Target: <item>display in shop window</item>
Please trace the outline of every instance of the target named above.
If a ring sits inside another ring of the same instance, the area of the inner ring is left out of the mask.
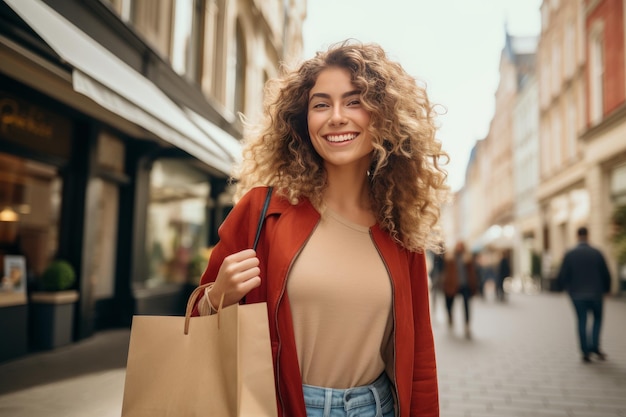
[[[4,292],[10,292],[25,293],[26,289],[26,264],[24,256],[12,255],[4,255],[4,268],[1,289]]]
[[[26,290],[27,282],[25,257],[20,255],[5,255],[0,257],[0,265],[4,265],[0,271],[2,274],[0,285],[0,307],[22,304],[26,303]]]

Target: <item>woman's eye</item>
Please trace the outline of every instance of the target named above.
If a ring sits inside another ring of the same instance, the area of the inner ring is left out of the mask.
[[[319,108],[328,107],[326,103],[317,103],[313,105],[312,108]]]
[[[361,103],[359,99],[353,99],[355,100],[350,100],[348,103],[349,107],[350,106],[360,105]]]

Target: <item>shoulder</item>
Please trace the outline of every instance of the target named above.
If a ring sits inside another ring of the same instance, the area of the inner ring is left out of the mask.
[[[585,253],[590,254],[601,255],[601,252],[595,247],[587,243],[583,244],[581,244],[572,250],[573,253]]]
[[[268,191],[268,187],[261,186],[259,187],[254,187],[243,194],[240,199],[236,201],[225,220],[222,226],[225,224],[246,222],[246,219],[258,218],[258,217],[262,210]]]
[[[239,206],[241,207],[246,206],[255,205],[255,203],[263,202],[267,194],[269,187],[263,186],[259,186],[253,188],[249,190],[242,196],[240,200],[236,202],[235,206]]]
[[[266,216],[277,215],[281,215],[287,212],[298,215],[306,213],[310,213],[313,215],[319,215],[310,202],[306,197],[300,197],[298,202],[294,203],[290,202],[284,195],[285,194],[272,187],[269,205],[267,211]],[[242,209],[254,210],[251,212],[260,212],[270,191],[268,186],[259,186],[251,189],[245,193],[235,206],[242,205]]]

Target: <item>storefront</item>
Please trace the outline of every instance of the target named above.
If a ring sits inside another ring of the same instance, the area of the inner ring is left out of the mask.
[[[0,332],[4,335],[0,350],[0,362],[15,358],[35,349],[32,294],[39,290],[39,278],[53,259],[66,259],[75,269],[77,297],[70,322],[73,342],[88,337],[100,328],[129,325],[134,314],[181,314],[190,289],[198,283],[210,246],[217,241],[217,228],[232,205],[226,180],[239,149],[237,140],[191,109],[174,103],[158,87],[101,47],[93,39],[38,1],[0,3],[0,130],[0,271],[3,275],[0,293]],[[89,46],[88,55],[76,53]]]

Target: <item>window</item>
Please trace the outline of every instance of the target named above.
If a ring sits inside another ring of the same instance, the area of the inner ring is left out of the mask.
[[[573,93],[570,91],[567,95],[567,122],[566,126],[567,130],[567,158],[572,160],[576,157],[577,139],[577,130],[578,126],[577,119],[577,110],[576,101]]]
[[[132,23],[134,27],[161,56],[169,56],[171,48],[171,27],[172,5],[170,1],[132,0]]]
[[[235,113],[240,112],[245,113],[246,100],[246,72],[247,66],[245,38],[244,32],[242,27],[240,21],[237,21],[236,52],[236,66],[235,89],[235,105],[234,109]]]
[[[146,248],[149,276],[143,284],[147,287],[154,287],[171,283],[179,284],[190,283],[197,284],[207,261],[206,257],[208,237],[207,204],[209,197],[209,184],[205,175],[182,160],[167,160],[156,161],[151,172],[150,199],[148,210]]]
[[[589,111],[590,123],[593,125],[597,124],[602,120],[603,112],[604,64],[603,37],[603,31],[601,25],[596,24],[590,32],[589,43],[590,56],[589,63]]]
[[[539,91],[541,108],[545,107],[549,104],[551,95],[549,85],[550,87],[550,71],[549,60],[545,58],[547,54],[543,53],[542,55],[541,64],[539,75],[540,81],[540,87]]]
[[[551,91],[555,94],[559,92],[561,84],[561,70],[562,72],[561,64],[562,66],[561,57],[561,44],[559,38],[554,38],[552,44],[552,62],[551,66],[552,74],[551,80],[552,84],[551,87],[552,87]]]
[[[575,43],[575,24],[573,20],[569,20],[567,24],[565,30],[565,34],[564,51],[565,55],[564,59],[565,69],[565,74],[566,78],[570,78],[575,74],[576,60],[576,53],[577,49],[574,47]]]
[[[189,79],[195,81],[199,81],[199,63],[201,42],[200,37],[202,17],[201,9],[198,0],[175,0],[173,18],[173,26],[171,46],[171,63],[174,70],[180,74],[185,76]]]
[[[546,121],[544,125],[541,126],[540,145],[541,150],[540,155],[540,167],[542,176],[546,176],[549,172],[548,162],[550,158],[549,137],[548,121]]]
[[[17,255],[25,257],[27,276],[36,276],[41,275],[49,262],[57,254],[61,200],[62,182],[55,167],[39,163],[34,161],[0,153],[0,259],[7,255]]]
[[[562,124],[560,115],[558,112],[554,112],[552,120],[551,135],[550,142],[551,140],[551,151],[550,153],[551,169],[553,172],[561,166],[563,162],[562,153]]]

